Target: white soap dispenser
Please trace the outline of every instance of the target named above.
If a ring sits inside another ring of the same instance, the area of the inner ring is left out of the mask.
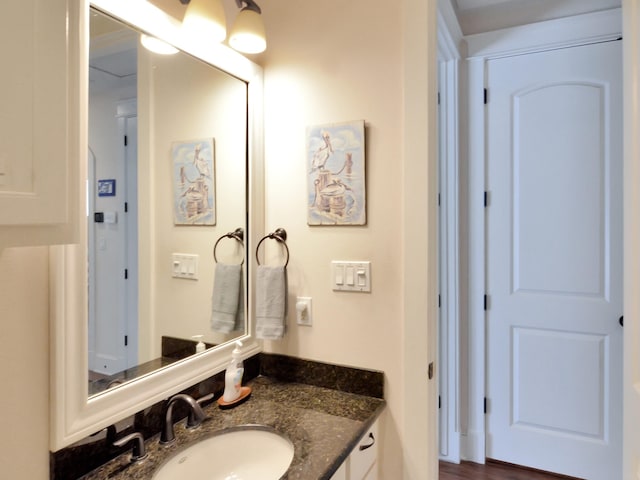
[[[192,336],[193,339],[197,339],[199,340],[197,344],[196,343],[195,353],[200,353],[205,351],[206,347],[205,343],[202,342],[203,335],[196,335]]]
[[[244,371],[243,362],[241,358],[241,350],[242,344],[239,340],[235,344],[236,346],[232,353],[232,358],[230,363],[225,372],[225,387],[223,395],[223,401],[227,403],[233,402],[239,398],[242,392],[241,387],[242,378]]]

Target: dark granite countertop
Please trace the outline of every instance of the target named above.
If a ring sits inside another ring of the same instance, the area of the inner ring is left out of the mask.
[[[240,425],[251,424],[267,425],[288,437],[294,444],[294,458],[288,471],[282,478],[288,480],[329,480],[333,474],[384,408],[386,402],[382,399],[297,383],[289,383],[261,376],[248,383],[252,388],[252,395],[246,402],[232,409],[220,410],[215,402],[204,409],[208,417],[198,429],[186,430],[183,420],[175,426],[176,442],[169,446],[160,446],[158,434],[146,441],[148,458],[137,464],[129,463],[129,454],[122,455],[83,477],[83,480],[150,480],[158,466],[175,452],[189,444],[220,430]]]

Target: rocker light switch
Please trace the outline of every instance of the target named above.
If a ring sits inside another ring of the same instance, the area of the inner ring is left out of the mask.
[[[354,284],[354,267],[352,266],[347,266],[345,267],[346,273],[346,282],[347,286],[353,286]]]
[[[335,285],[343,285],[344,283],[343,274],[344,276],[344,266],[342,265],[334,265],[334,271]]]

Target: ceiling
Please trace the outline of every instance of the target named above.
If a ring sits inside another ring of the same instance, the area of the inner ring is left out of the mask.
[[[489,31],[526,24],[615,8],[621,7],[621,0],[450,0],[455,11],[463,33],[467,35]]]

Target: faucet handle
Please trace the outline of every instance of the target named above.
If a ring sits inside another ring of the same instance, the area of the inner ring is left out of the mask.
[[[189,415],[186,426],[188,428],[194,428],[200,425],[206,417],[201,407],[203,403],[204,403],[214,398],[214,393],[210,393],[196,400],[196,404],[201,408],[198,409],[194,408],[190,410]]]
[[[147,457],[147,454],[145,448],[143,435],[139,432],[135,432],[122,438],[114,442],[113,445],[117,447],[121,447],[134,440],[132,451],[131,461],[134,462],[140,461]]]

